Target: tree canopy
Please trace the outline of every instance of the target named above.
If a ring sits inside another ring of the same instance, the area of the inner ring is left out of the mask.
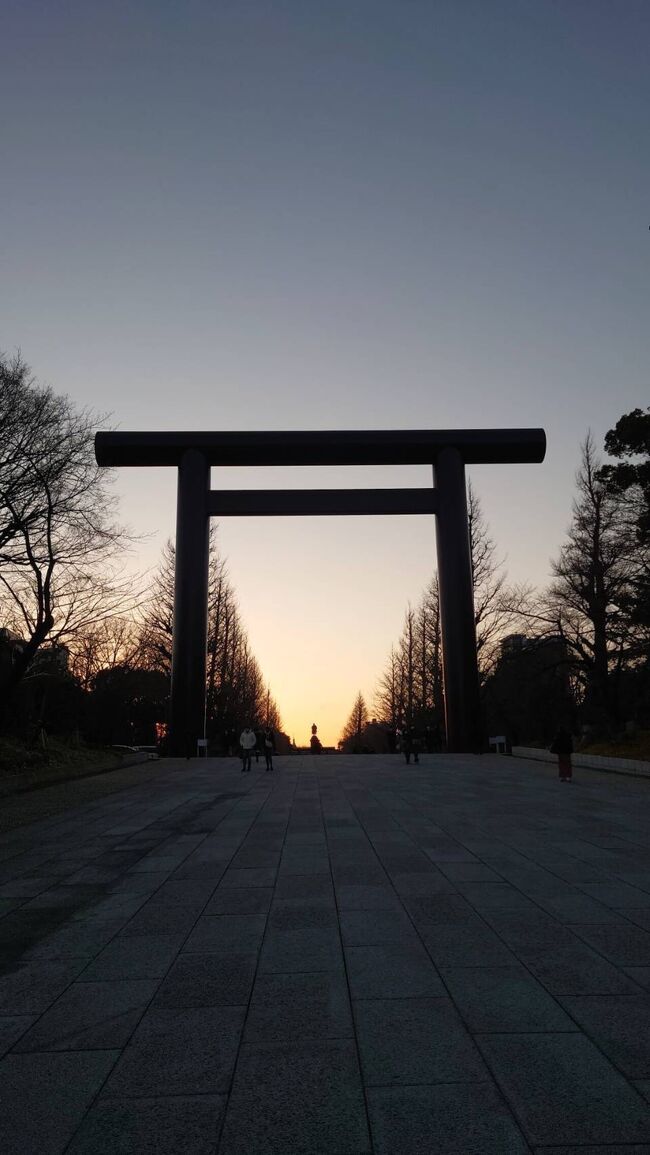
[[[604,465],[600,471],[600,478],[612,491],[627,495],[635,501],[638,514],[637,526],[641,537],[648,542],[650,538],[650,407],[644,410],[637,408],[622,416],[613,429],[606,434],[605,441],[606,453],[620,460],[618,465]]]

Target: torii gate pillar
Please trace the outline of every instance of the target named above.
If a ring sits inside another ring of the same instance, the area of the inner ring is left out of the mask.
[[[208,496],[210,485],[210,467],[206,456],[197,449],[188,449],[179,461],[178,470],[174,607],[172,645],[171,710],[169,736],[169,746],[174,753],[197,756],[197,739],[205,736],[207,615],[208,589],[209,542]]]
[[[436,536],[443,660],[447,747],[450,752],[480,751],[482,746],[481,717],[472,570],[466,495],[465,468],[461,455],[456,448],[450,447],[440,451],[433,468],[434,480],[438,497]]]

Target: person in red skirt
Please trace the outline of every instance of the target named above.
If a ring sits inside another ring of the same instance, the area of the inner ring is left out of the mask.
[[[564,782],[572,782],[572,767],[571,758],[573,751],[573,744],[571,735],[567,728],[560,727],[557,732],[550,747],[550,752],[556,754],[558,758],[559,781]]]

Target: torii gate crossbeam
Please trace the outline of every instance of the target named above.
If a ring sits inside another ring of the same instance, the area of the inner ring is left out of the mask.
[[[106,466],[175,466],[178,470],[175,588],[169,746],[173,754],[195,753],[197,739],[204,736],[209,534],[209,516],[435,514],[441,613],[447,740],[450,752],[479,752],[482,745],[471,561],[466,501],[465,464],[470,463],[542,462],[547,442],[542,429],[474,429],[470,430],[261,432],[98,432],[94,445],[98,464]],[[210,466],[314,465],[400,464],[431,464],[435,489],[210,491]]]

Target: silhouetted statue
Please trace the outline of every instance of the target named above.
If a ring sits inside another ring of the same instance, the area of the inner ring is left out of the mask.
[[[312,753],[320,753],[322,750],[322,746],[317,734],[317,726],[314,722],[311,727],[311,734],[310,745]]]

